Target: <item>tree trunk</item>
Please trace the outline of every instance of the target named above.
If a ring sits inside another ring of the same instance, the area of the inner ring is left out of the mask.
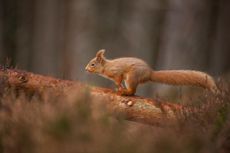
[[[89,90],[88,89],[87,85],[72,81],[56,79],[51,77],[39,75],[27,72],[10,69],[0,69],[0,75],[1,85],[6,84],[14,89],[23,91],[27,94],[35,94],[42,98],[43,94],[51,91],[53,93],[56,95],[66,96],[66,98],[80,96],[81,91],[89,91],[89,94],[92,100],[91,102],[92,106],[99,104],[103,105],[107,110],[113,114],[124,117],[125,119],[129,120],[143,123],[158,126],[168,126],[173,125],[178,118],[180,113],[182,109],[182,106],[176,104],[164,102],[160,102],[159,100],[153,100],[135,96],[130,97],[124,96],[120,96],[108,89],[99,88],[93,87],[89,87]]]

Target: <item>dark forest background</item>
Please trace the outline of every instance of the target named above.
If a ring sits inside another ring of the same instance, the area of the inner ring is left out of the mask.
[[[114,84],[109,80],[85,72],[86,65],[99,49],[106,49],[105,57],[112,58],[129,56],[138,57],[144,60],[155,70],[176,69],[189,69],[207,72],[214,77],[221,92],[214,94],[198,88],[184,87],[175,87],[152,83],[148,83],[138,88],[138,95],[154,98],[156,107],[153,112],[145,105],[133,104],[138,110],[161,115],[160,111],[166,117],[175,115],[175,124],[169,127],[153,126],[124,120],[125,113],[111,113],[104,104],[111,98],[103,100],[100,96],[93,96],[88,88],[60,90],[50,86],[58,83],[45,80],[52,85],[40,89],[28,88],[24,83],[28,81],[22,72],[18,77],[19,86],[8,86],[9,79],[2,72],[0,80],[0,153],[49,153],[53,152],[84,153],[116,153],[230,153],[230,29],[230,0],[0,0],[0,65],[10,66],[27,71],[55,77],[83,82],[92,85],[113,88]],[[182,112],[175,113],[170,104],[165,102],[176,102]],[[122,100],[119,104],[123,103],[124,111],[134,109]],[[163,123],[168,121],[157,117],[152,119]],[[132,97],[127,103],[132,102]],[[140,121],[145,119],[140,116]],[[35,79],[36,83],[42,83]],[[130,97],[120,97],[128,99]]]
[[[0,56],[1,64],[6,63],[6,59],[10,60],[12,65],[25,70],[66,79],[77,80],[99,86],[112,87],[112,82],[103,78],[93,75],[87,74],[84,69],[88,61],[92,58],[98,50],[103,48],[107,50],[106,55],[109,58],[132,56],[141,58],[147,62],[152,68],[157,70],[164,69],[191,69],[205,71],[217,78],[222,77],[228,78],[230,67],[229,59],[230,55],[230,0],[134,0],[130,1],[126,0],[114,0],[110,1],[106,0],[0,0]],[[139,89],[139,94],[146,95],[151,95],[155,91],[160,92],[155,88],[162,89],[163,85],[148,84]]]

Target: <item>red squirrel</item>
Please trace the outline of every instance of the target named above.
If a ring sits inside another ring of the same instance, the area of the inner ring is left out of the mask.
[[[130,96],[135,94],[137,86],[141,83],[144,83],[148,81],[158,82],[167,84],[176,85],[189,85],[193,86],[202,87],[214,91],[217,89],[215,82],[211,76],[203,72],[191,70],[167,70],[155,71],[150,68],[143,60],[136,58],[130,57],[126,57],[109,60],[104,56],[105,50],[103,49],[96,52],[96,57],[91,60],[87,65],[85,69],[89,72],[98,74],[113,81],[118,88],[118,94]],[[124,81],[125,85],[124,87],[122,83]]]

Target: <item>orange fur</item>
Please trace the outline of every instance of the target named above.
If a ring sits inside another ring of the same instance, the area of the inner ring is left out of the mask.
[[[119,58],[111,60],[105,59],[104,54],[105,50],[101,50],[97,52],[96,57],[91,60],[86,67],[86,70],[93,73],[96,73],[115,82],[115,83],[118,88],[118,93],[122,95],[134,95],[136,91],[138,84],[143,83],[150,81],[164,83],[174,85],[190,85],[194,86],[201,87],[214,91],[217,89],[216,85],[212,77],[207,74],[203,72],[188,70],[177,70],[153,71],[143,60],[136,58],[129,57],[125,58]],[[124,80],[125,86],[121,85]]]
[[[210,90],[213,91],[217,90],[216,84],[211,76],[203,72],[190,70],[165,70],[163,71],[153,71],[152,75],[151,80],[155,82],[159,82],[174,85],[189,85],[193,86],[202,87]]]

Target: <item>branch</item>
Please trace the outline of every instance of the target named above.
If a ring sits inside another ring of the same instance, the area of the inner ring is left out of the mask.
[[[23,90],[27,93],[36,93],[40,95],[45,92],[49,90],[53,91],[56,94],[60,95],[73,96],[73,95],[78,96],[75,91],[81,91],[85,89],[89,89],[89,94],[91,97],[93,103],[99,103],[106,106],[107,110],[113,114],[122,115],[125,119],[129,120],[157,126],[167,126],[172,125],[177,118],[178,113],[182,110],[182,106],[177,104],[165,102],[161,102],[136,96],[129,97],[117,95],[116,93],[109,89],[100,88],[96,87],[90,87],[86,85],[79,82],[66,80],[57,79],[52,77],[40,75],[14,69],[3,69],[3,67],[0,71],[0,87],[6,85],[18,90],[18,89]],[[4,92],[4,90],[1,91]]]

